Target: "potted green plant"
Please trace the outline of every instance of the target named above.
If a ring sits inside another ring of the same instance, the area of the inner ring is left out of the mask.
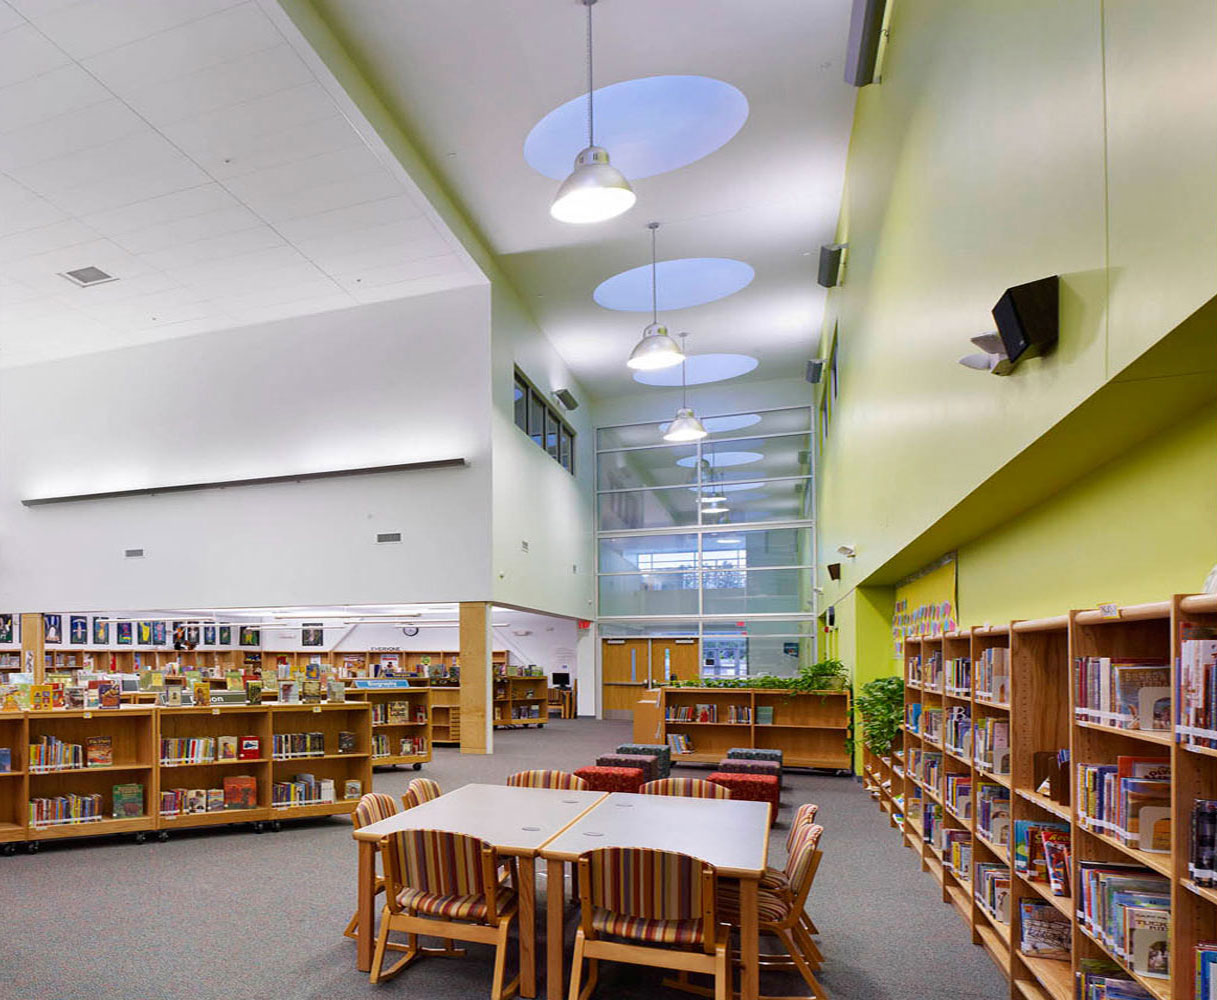
[[[863,742],[868,751],[877,756],[884,756],[889,753],[903,719],[904,684],[901,677],[892,676],[873,679],[863,686],[855,699],[855,707],[861,719]]]

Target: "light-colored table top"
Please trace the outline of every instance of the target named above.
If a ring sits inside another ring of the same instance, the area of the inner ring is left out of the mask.
[[[647,795],[628,793],[613,793],[541,849],[542,858],[572,861],[582,853],[598,847],[635,847],[687,853],[714,865],[722,874],[757,878],[766,868],[769,832],[769,804],[760,802]]]
[[[485,840],[501,852],[513,854],[533,854],[545,843],[607,796],[605,792],[571,791],[478,784],[469,784],[392,817],[366,826],[354,832],[356,840],[374,841],[403,830],[430,829],[461,833]]]

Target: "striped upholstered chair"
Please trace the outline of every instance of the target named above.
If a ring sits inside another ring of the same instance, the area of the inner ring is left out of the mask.
[[[415,778],[410,783],[407,790],[414,792],[419,804],[439,798],[443,793],[438,783],[431,778]]]
[[[371,792],[363,795],[351,815],[352,826],[357,829],[397,814],[399,810],[395,800],[387,794]],[[355,938],[358,921],[358,912],[351,919],[344,931],[346,937]],[[385,879],[378,874],[375,885],[375,894],[385,890]]]
[[[711,865],[685,854],[634,848],[600,848],[582,854],[578,863],[581,909],[580,924],[576,934],[569,998],[588,1000],[598,980],[598,963],[602,959],[713,975],[715,1000],[725,1000],[731,993],[726,939],[716,921],[716,871]],[[586,984],[580,990],[585,957],[589,968]]]
[[[779,892],[763,888],[758,892],[759,928],[761,934],[777,937],[784,945],[788,956],[761,955],[762,965],[771,968],[793,968],[798,971],[812,991],[812,997],[822,998],[827,996],[813,973],[820,967],[822,956],[811,936],[803,916],[807,899],[822,857],[819,845],[824,827],[814,824],[805,824],[795,835],[791,852],[784,871],[790,886],[790,892]],[[719,919],[737,928],[741,925],[739,884],[723,882],[718,893]]]
[[[423,935],[495,945],[496,951],[490,1000],[503,1000],[518,991],[519,977],[504,985],[509,930],[518,908],[516,889],[496,878],[496,857],[491,845],[473,836],[434,830],[408,830],[391,835],[381,843],[386,862],[386,897],[370,975],[372,984],[393,977],[422,954],[464,955],[463,949],[421,949],[418,936]],[[390,931],[406,934],[405,955],[387,970],[383,966]]]
[[[586,790],[587,784],[579,776],[559,770],[528,770],[515,773],[507,779],[507,786],[568,790]]]
[[[729,789],[705,780],[683,777],[671,777],[648,782],[641,787],[641,794],[723,799],[730,798],[731,794]]]

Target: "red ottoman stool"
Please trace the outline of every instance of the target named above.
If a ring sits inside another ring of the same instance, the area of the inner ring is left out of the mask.
[[[596,761],[596,766],[630,768],[641,768],[644,772],[644,782],[654,780],[659,777],[659,758],[655,755],[628,754],[614,753],[599,756]]]
[[[638,792],[645,780],[645,773],[642,768],[622,767],[589,766],[577,769],[574,773],[585,781],[589,790],[609,792]]]
[[[770,775],[716,771],[707,776],[707,780],[731,789],[732,798],[738,800],[767,802],[770,806],[770,825],[776,822],[780,801],[780,784],[777,777]]]
[[[780,764],[770,761],[726,758],[721,760],[717,768],[718,772],[728,773],[755,774],[770,775],[778,779],[780,784],[782,768]]]

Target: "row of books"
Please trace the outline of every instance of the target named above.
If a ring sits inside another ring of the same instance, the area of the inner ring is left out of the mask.
[[[312,774],[302,773],[293,776],[291,780],[274,782],[272,788],[272,807],[281,808],[336,802],[336,785],[333,779],[324,778],[319,780]],[[362,793],[361,782],[355,779],[342,782],[343,797],[347,799],[358,799]]]
[[[1080,968],[1077,974],[1077,992],[1078,1000],[1153,1000],[1153,995],[1139,983],[1129,977],[1122,967],[1106,959],[1083,959],[1079,962]]]
[[[1214,1000],[1217,996],[1217,943],[1209,942],[1197,944],[1196,951],[1195,976],[1195,1000]]]
[[[105,818],[103,796],[99,793],[81,794],[70,793],[60,796],[29,799],[29,821],[32,826],[41,827],[70,823],[99,821]],[[144,816],[144,786],[138,783],[125,783],[111,786],[111,816],[115,819],[138,818]]]
[[[945,683],[947,692],[965,697],[971,697],[972,680],[971,659],[966,657],[952,659],[947,661],[945,669]]]
[[[1148,869],[1136,865],[1080,860],[1078,867],[1081,904],[1078,915],[1080,924],[1136,973],[1153,978],[1169,979],[1170,881]]]
[[[90,736],[84,744],[67,743],[53,736],[43,735],[34,743],[29,744],[29,771],[71,770],[89,767],[110,766],[113,762],[113,751],[112,736]]]
[[[1181,631],[1181,645],[1177,680],[1178,726],[1182,743],[1217,748],[1217,628],[1184,622]]]
[[[274,734],[272,752],[275,759],[287,759],[295,757],[312,756],[323,756],[325,752],[325,735],[321,732],[302,732],[296,733]]]
[[[947,805],[960,819],[967,820],[971,818],[971,804],[972,782],[971,775],[964,775],[948,773],[945,777],[944,784],[944,800]]]
[[[690,738],[684,734],[669,734],[667,738],[669,747],[673,755],[688,754],[693,752],[693,744]]]
[[[160,763],[168,765],[186,763],[205,763],[217,760],[255,760],[261,757],[261,739],[256,735],[184,738],[162,738],[160,742]]]
[[[998,783],[979,781],[976,787],[976,828],[983,837],[992,843],[1004,846],[1008,849],[1010,844],[1011,819],[1010,790]]]
[[[1009,774],[1011,768],[1009,734],[1009,720],[994,716],[983,716],[975,720],[973,731],[974,760],[977,765],[996,774]]]
[[[943,722],[944,714],[941,708],[923,708],[921,715],[921,734],[924,739],[941,744],[943,735]]]
[[[409,736],[400,738],[397,742],[398,754],[402,756],[422,755],[427,752],[427,740],[421,736]],[[375,734],[372,738],[372,758],[392,756],[391,751],[392,742],[386,734]]]
[[[1007,866],[999,863],[979,862],[975,865],[974,880],[974,895],[979,905],[1002,924],[1009,924],[1010,920],[1009,904],[1011,879]]]
[[[511,712],[511,718],[516,721],[534,721],[542,719],[542,711],[546,706],[539,704],[533,703],[531,704],[522,704],[512,705]]]
[[[921,681],[923,689],[933,691],[943,691],[943,659],[940,651],[934,651],[926,658],[922,668],[922,676]]]
[[[944,719],[944,741],[947,748],[958,755],[970,758],[972,743],[972,722],[969,711],[966,707],[957,705],[949,708],[946,712]]]
[[[1075,716],[1082,721],[1125,729],[1168,730],[1171,725],[1171,692],[1170,671],[1165,661],[1123,659],[1107,657],[1079,657],[1075,662]]]
[[[1015,872],[1030,881],[1047,883],[1055,896],[1067,896],[1071,895],[1072,875],[1071,835],[1068,824],[1033,820],[1014,820],[1013,825],[1013,861]]]
[[[906,705],[905,714],[905,724],[907,729],[912,733],[917,734],[921,732],[921,720],[923,709],[921,702],[913,702]]]
[[[1009,685],[1009,649],[1004,647],[990,647],[983,651],[975,666],[975,690],[974,695],[977,700],[1006,705],[1010,700]]]
[[[943,757],[942,753],[911,748],[908,767],[910,774],[924,785],[936,790],[943,766]]]
[[[374,702],[371,707],[371,720],[373,724],[414,723],[425,723],[427,719],[427,710],[425,704],[421,703],[416,704],[406,700],[397,700],[385,702]]]
[[[958,876],[967,881],[971,879],[972,849],[972,838],[969,831],[955,828],[943,828],[940,835],[944,866],[955,872]]]
[[[1188,864],[1188,874],[1198,886],[1209,887],[1217,886],[1217,800],[1195,799],[1191,816],[1191,849]]]
[[[1113,837],[1128,846],[1149,852],[1169,854],[1171,849],[1171,770],[1169,757],[1146,757],[1118,756],[1115,765],[1081,763],[1077,764],[1078,818],[1081,826]]]
[[[698,722],[705,723],[718,722],[718,705],[713,703],[703,704],[699,703],[691,705],[668,705],[665,714],[665,720],[669,722]]]
[[[922,834],[923,840],[937,848],[941,848],[941,832],[944,826],[944,813],[941,806],[933,802],[924,802],[922,806]]]
[[[166,819],[183,815],[228,810],[257,808],[257,781],[254,776],[235,775],[224,777],[222,787],[206,789],[193,789],[177,788],[162,790],[160,798],[160,815]]]

